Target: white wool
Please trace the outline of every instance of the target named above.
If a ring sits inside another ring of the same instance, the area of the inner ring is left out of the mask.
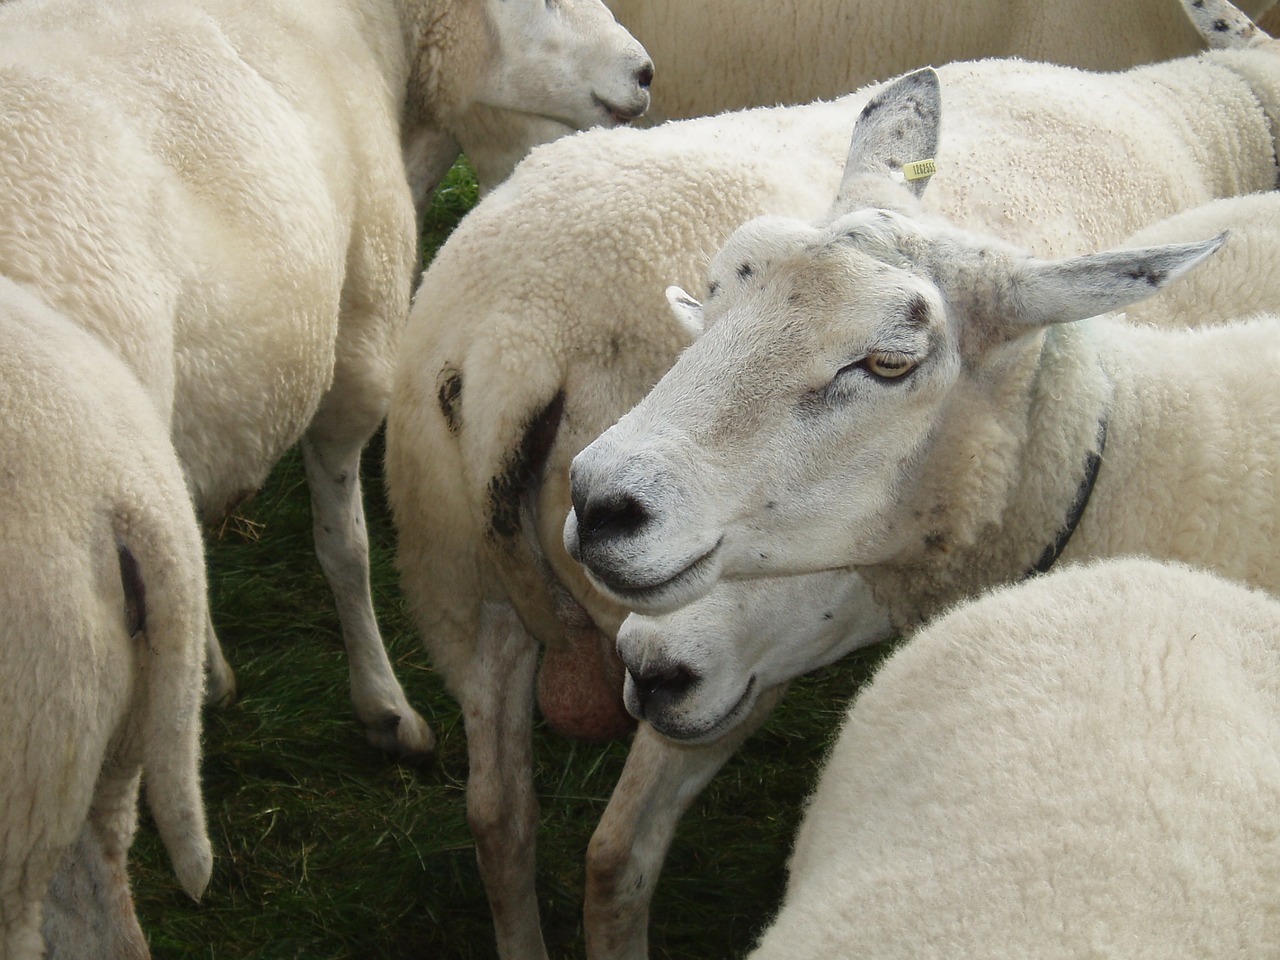
[[[1124,245],[1135,247],[1200,240],[1227,232],[1225,244],[1211,259],[1146,300],[1125,309],[1125,318],[1134,323],[1163,326],[1218,324],[1264,312],[1280,312],[1280,192],[1270,192],[1220,199],[1178,214],[1143,229],[1127,238]]]
[[[1273,887],[1280,854],[1272,819],[1280,794],[1280,606],[1272,596],[1185,566],[1121,558],[1089,566],[1072,566],[966,603],[924,628],[891,657],[853,703],[809,803],[797,836],[784,902],[750,958],[760,960],[873,956],[884,960],[996,956],[1169,958],[1176,957],[1274,956],[1280,928]]]
[[[124,945],[144,946],[123,869],[133,832],[139,770],[143,773],[150,808],[182,886],[197,898],[208,881],[212,861],[200,791],[199,755],[206,605],[201,537],[165,427],[134,374],[95,338],[47,307],[33,292],[0,277],[0,448],[5,451],[0,486],[0,719],[0,955],[18,960],[43,956],[42,920],[50,947],[59,956],[117,955]]]

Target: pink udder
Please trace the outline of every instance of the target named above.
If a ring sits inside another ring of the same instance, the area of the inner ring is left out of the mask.
[[[541,712],[553,729],[566,736],[592,742],[602,742],[626,736],[634,730],[637,722],[626,711],[622,701],[624,669],[611,644],[600,632],[593,629],[569,628],[565,643],[546,647],[538,679],[538,699]]]

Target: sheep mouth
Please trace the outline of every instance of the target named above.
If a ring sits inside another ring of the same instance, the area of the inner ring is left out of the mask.
[[[612,104],[596,95],[592,96],[594,104],[607,118],[609,126],[623,126],[631,123],[643,116],[647,109],[647,104],[639,106],[638,108],[621,106]]]
[[[652,610],[663,611],[674,608],[706,592],[717,579],[719,552],[724,540],[722,535],[711,548],[684,565],[672,575],[660,580],[645,582],[622,576],[607,570],[597,569],[593,563],[586,565],[593,579],[626,605],[639,610]]]
[[[757,676],[753,673],[749,678],[741,695],[729,709],[710,722],[697,724],[681,723],[666,724],[661,716],[645,718],[656,731],[668,739],[690,745],[708,744],[717,740],[739,725],[754,706],[756,701]]]

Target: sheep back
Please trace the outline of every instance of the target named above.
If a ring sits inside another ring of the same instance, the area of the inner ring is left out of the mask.
[[[1270,905],[1280,849],[1270,823],[1280,792],[1280,653],[1275,646],[1280,607],[1270,596],[1185,567],[1126,558],[1090,567],[1070,567],[960,606],[919,633],[894,654],[852,705],[798,830],[783,907],[752,959],[846,956],[855,942],[859,954],[894,957],[1123,955],[1129,957],[1270,955],[1280,931],[1280,916]]]
[[[384,386],[369,402],[385,405],[392,350],[407,306],[415,254],[412,203],[400,155],[399,110],[385,51],[371,48],[353,22],[350,5],[336,2],[209,0],[196,5],[158,0],[143,3],[30,0],[1,6],[0,109],[11,132],[0,152],[0,270],[39,289],[52,306],[96,332],[132,365],[166,415],[173,409],[173,437],[199,504],[213,516],[259,485],[280,455],[300,437],[334,378],[336,348],[353,368],[369,367]]]
[[[38,906],[62,853],[75,842],[101,792],[124,788],[131,806],[138,767],[146,769],[149,803],[180,880],[193,897],[203,890],[212,863],[199,793],[198,759],[205,619],[203,551],[199,531],[166,430],[134,376],[109,350],[18,285],[0,277],[0,445],[5,452],[0,488],[7,509],[0,516],[0,730],[7,746],[0,767],[0,931],[28,940],[38,925]]]
[[[615,632],[626,612],[601,598],[564,551],[559,528],[569,504],[567,464],[574,454],[645,393],[691,338],[670,316],[662,292],[674,276],[693,282],[699,267],[696,251],[711,251],[739,219],[761,209],[820,213],[835,182],[847,132],[839,119],[815,127],[810,112],[762,111],[735,123],[699,122],[662,129],[594,131],[539,148],[455,230],[427,271],[417,294],[401,356],[387,429],[387,482],[399,532],[398,560],[408,597],[436,662],[446,668],[470,648],[486,583],[502,584],[527,626],[544,642],[560,642],[563,632],[556,583],[562,583],[605,632]],[[552,438],[530,470],[528,438],[542,430]],[[740,145],[744,127],[763,148],[745,157]],[[521,531],[534,504],[536,545]],[[816,108],[840,119],[850,108],[842,105]]]

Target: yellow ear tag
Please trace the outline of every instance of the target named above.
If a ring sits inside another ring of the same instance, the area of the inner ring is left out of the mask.
[[[903,175],[906,181],[914,181],[926,179],[934,175],[937,169],[935,159],[926,159],[905,164],[902,169]]]

